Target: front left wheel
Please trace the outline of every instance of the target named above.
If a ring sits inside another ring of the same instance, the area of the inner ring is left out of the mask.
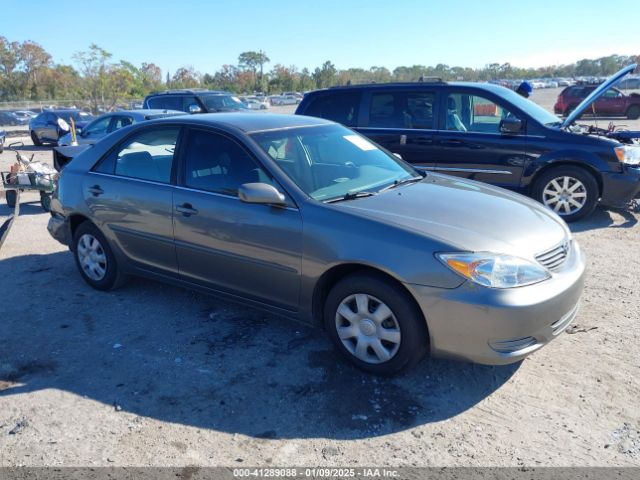
[[[329,335],[337,348],[346,358],[360,369],[374,374],[391,375],[399,372],[417,363],[424,355],[428,349],[428,335],[425,321],[414,301],[404,289],[396,283],[376,274],[361,273],[347,276],[334,286],[327,297],[324,310],[324,322]]]
[[[590,173],[579,167],[571,165],[553,167],[545,172],[535,181],[532,192],[535,199],[559,215],[567,222],[576,221],[590,214],[596,208],[599,197],[599,190],[597,181]]]
[[[106,291],[116,288],[122,283],[123,277],[111,248],[107,240],[101,232],[90,222],[86,221],[78,226],[74,234],[74,255],[77,266],[84,280],[93,288]]]

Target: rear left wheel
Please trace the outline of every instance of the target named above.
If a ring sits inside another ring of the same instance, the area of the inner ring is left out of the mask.
[[[567,222],[575,221],[588,215],[595,209],[599,196],[599,191],[597,182],[591,174],[581,168],[569,165],[552,168],[542,174],[536,181],[533,188],[533,194],[534,198],[559,215]]]
[[[111,290],[118,287],[123,282],[123,276],[107,240],[101,232],[90,222],[86,221],[78,226],[74,234],[74,255],[77,266],[84,280],[92,287],[99,290]]]
[[[635,120],[639,118],[640,118],[640,106],[636,105],[631,105],[627,111],[627,118],[631,120]]]
[[[43,144],[40,140],[35,132],[35,131],[32,130],[30,133],[31,138],[34,145],[37,146],[42,146]]]
[[[324,316],[325,326],[334,344],[343,355],[360,369],[374,374],[389,375],[397,373],[418,362],[426,353],[428,345],[428,336],[425,321],[411,297],[400,286],[377,275],[369,274],[355,274],[344,278],[332,288],[325,302]]]

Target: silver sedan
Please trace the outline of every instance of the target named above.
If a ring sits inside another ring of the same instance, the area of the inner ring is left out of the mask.
[[[115,288],[129,275],[141,275],[194,288],[324,327],[340,352],[358,367],[379,374],[392,374],[418,362],[425,352],[490,364],[517,362],[558,336],[575,317],[583,287],[586,260],[563,220],[534,201],[502,189],[460,178],[420,172],[353,131],[329,121],[301,116],[233,113],[176,117],[143,123],[115,133],[80,154],[62,171],[49,225],[52,236],[70,247],[83,280],[100,291]]]

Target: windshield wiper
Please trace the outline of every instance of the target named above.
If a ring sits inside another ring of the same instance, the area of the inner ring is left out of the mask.
[[[351,200],[359,198],[367,197],[376,195],[376,192],[366,191],[359,191],[355,192],[348,192],[343,196],[329,199],[324,201],[326,203],[334,203],[338,202]]]
[[[380,193],[399,186],[402,185],[406,184],[413,183],[423,180],[424,177],[420,176],[416,177],[412,177],[400,180],[396,180],[390,185],[381,189],[378,193]]]

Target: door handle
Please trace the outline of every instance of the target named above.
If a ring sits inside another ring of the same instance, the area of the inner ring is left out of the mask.
[[[94,197],[96,197],[103,194],[104,192],[100,186],[99,185],[95,185],[87,189]]]
[[[433,139],[428,137],[417,137],[413,139],[412,138],[412,143],[414,143],[420,145],[429,145],[433,144]]]
[[[198,210],[193,208],[191,204],[189,203],[184,203],[184,204],[177,206],[176,207],[176,211],[183,214],[183,215],[187,217],[189,216],[198,214]]]
[[[440,143],[445,146],[461,146],[465,143],[461,140],[459,139],[449,139],[445,140],[442,140]]]

